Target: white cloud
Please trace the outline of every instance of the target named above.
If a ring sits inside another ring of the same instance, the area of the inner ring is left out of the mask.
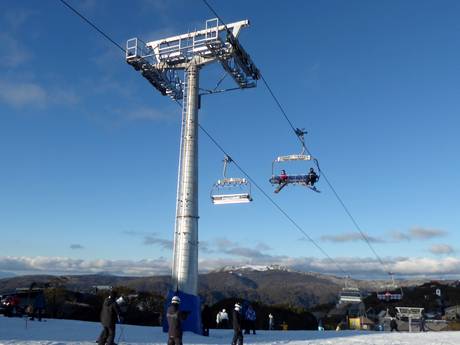
[[[429,251],[434,254],[451,254],[455,252],[455,251],[452,246],[451,246],[447,244],[435,244],[430,247]]]
[[[47,88],[36,82],[28,81],[13,81],[4,79],[0,81],[0,102],[14,108],[18,108],[22,109],[27,107],[35,109],[40,108],[45,108],[50,105],[74,105],[79,102],[79,98],[73,90],[56,86],[52,86]]]
[[[80,9],[84,9],[83,10],[92,12],[96,7],[100,1],[94,0],[80,0],[78,4]]]
[[[157,233],[153,232],[148,232],[128,231],[127,231],[122,232],[126,235],[142,238],[142,243],[145,245],[157,245],[164,249],[172,249],[173,247],[173,241],[169,239],[166,239],[159,237]]]
[[[83,249],[85,249],[83,248],[85,247],[80,244],[71,244],[70,247],[70,249],[74,250]]]
[[[259,242],[257,243],[255,248],[262,251],[267,251],[272,250],[272,248],[266,244],[262,242]]]
[[[78,103],[79,101],[79,97],[74,90],[67,89],[63,88],[56,88],[49,92],[50,103],[52,103],[58,105],[74,105]]]
[[[22,8],[11,9],[11,8],[2,15],[4,21],[6,25],[10,30],[15,31],[26,25],[26,23],[32,16],[37,14],[37,11],[32,11],[28,9],[20,9]]]
[[[74,259],[63,257],[42,257],[0,257],[0,270],[22,274],[83,274],[105,272],[121,275],[140,276],[171,274],[171,262],[163,258],[139,260],[92,260]],[[199,265],[201,273],[227,266],[237,266],[249,264],[262,265],[271,265],[275,264],[292,268],[299,271],[335,274],[343,274],[329,259],[306,257],[295,258],[287,257],[257,257],[248,263],[248,258],[208,258],[200,259]],[[397,258],[385,259],[389,269],[400,277],[429,277],[460,276],[460,258],[447,257],[442,259],[424,258]],[[377,260],[368,258],[333,258],[344,268],[346,272],[354,277],[375,278],[382,278],[388,275]]]
[[[447,235],[446,231],[439,229],[431,229],[419,227],[415,227],[406,231],[394,231],[390,233],[392,238],[397,241],[401,241],[405,240],[407,241],[414,240],[427,240],[442,237]]]
[[[139,260],[93,260],[73,259],[65,257],[26,257],[0,257],[0,270],[15,272],[19,274],[83,274],[105,272],[120,275],[142,276],[166,274],[170,273],[170,262],[163,258]]]
[[[0,32],[0,66],[8,68],[14,68],[23,64],[32,58],[32,53],[21,41],[20,37],[24,36],[19,34],[19,30],[23,29],[30,17],[35,13],[31,11],[22,9],[13,9],[9,8],[8,10],[1,14],[0,25],[2,28],[2,32]]]
[[[410,236],[405,232],[399,231],[393,231],[389,233],[392,239],[398,242],[403,241],[408,241],[410,240]]]
[[[164,111],[160,111],[154,108],[139,108],[135,109],[125,112],[125,113],[128,118],[132,120],[150,120],[154,121],[163,120],[170,120],[178,117],[178,113],[173,114],[169,112]]]
[[[44,88],[39,85],[35,83],[27,82],[8,82],[0,80],[0,101],[10,106],[20,108],[28,106],[39,107],[45,107],[47,100],[47,93]]]
[[[422,240],[435,238],[444,236],[447,234],[446,231],[438,229],[430,229],[417,227],[409,230],[409,234],[410,234],[412,238],[417,239],[422,239]]]
[[[394,272],[403,275],[428,275],[426,276],[433,275],[441,276],[444,275],[460,275],[460,259],[452,257],[447,257],[442,259],[424,258],[403,258],[399,259],[392,264],[392,268]]]
[[[336,242],[340,243],[345,242],[363,241],[364,240],[362,235],[361,234],[356,232],[351,232],[353,233],[346,233],[335,235],[325,235],[321,237],[321,240],[324,241]],[[365,234],[365,236],[369,242],[378,243],[386,242],[382,239]]]
[[[0,62],[0,66],[9,68],[13,68],[18,66],[26,62],[30,59],[32,55],[29,50],[22,45],[19,40],[15,38],[11,35],[4,32],[0,34],[0,55],[1,57]]]
[[[142,242],[146,245],[158,245],[164,249],[172,249],[173,247],[173,241],[171,240],[163,239],[154,235],[152,236],[145,236],[144,238],[144,242]]]

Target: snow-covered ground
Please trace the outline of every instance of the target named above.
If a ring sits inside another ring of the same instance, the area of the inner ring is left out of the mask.
[[[460,332],[395,333],[372,332],[334,331],[321,332],[311,331],[259,331],[257,335],[245,335],[244,344],[269,345],[267,344],[288,345],[456,345],[460,344]],[[39,322],[35,321],[26,323],[24,319],[0,317],[0,344],[19,345],[63,345],[67,344],[76,345],[94,345],[101,328],[99,323],[49,319],[45,322]],[[116,339],[120,344],[160,344],[165,345],[167,337],[158,327],[146,327],[125,325],[121,326],[117,325],[117,334]],[[219,344],[231,345],[232,330],[211,330],[210,338],[188,333],[184,334],[184,344]]]

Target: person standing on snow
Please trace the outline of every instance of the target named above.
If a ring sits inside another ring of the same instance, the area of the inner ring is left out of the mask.
[[[220,320],[221,328],[227,329],[228,327],[229,329],[229,321],[228,312],[227,314],[226,309],[222,309],[222,311],[220,313]]]
[[[234,333],[232,341],[232,345],[243,345],[242,321],[241,309],[241,305],[238,303],[236,303],[234,308],[233,315],[233,327]]]
[[[274,317],[270,312],[269,317],[269,330],[273,330],[274,328]]]
[[[183,334],[182,325],[182,321],[187,317],[187,313],[179,311],[180,299],[178,296],[174,296],[171,301],[171,303],[167,310],[168,332],[168,345],[182,345],[182,338]]]
[[[424,315],[422,315],[420,319],[420,332],[426,332],[426,327],[425,329],[426,324],[426,321]]]
[[[390,322],[390,328],[391,332],[396,331],[398,331],[398,326],[397,322],[395,318],[392,318]]]
[[[201,315],[202,327],[204,337],[205,336],[209,336],[209,330],[211,326],[212,322],[212,316],[210,307],[208,305],[204,305]]]
[[[254,335],[255,334],[256,334],[255,328],[256,318],[256,313],[252,306],[250,305],[249,305],[245,313],[245,319],[246,323],[245,328],[245,334],[250,334],[250,330],[252,330]]]
[[[45,299],[43,291],[40,291],[35,298],[34,303],[32,315],[31,320],[34,320],[35,313],[37,315],[38,319],[38,321],[42,321],[42,317],[44,313],[45,307]]]
[[[322,319],[320,319],[318,323],[318,331],[324,331],[324,328]]]
[[[99,345],[114,345],[115,334],[116,328],[116,323],[118,319],[119,315],[119,310],[116,301],[117,296],[115,291],[111,291],[109,297],[104,300],[102,308],[100,318],[103,329],[97,341]]]
[[[220,311],[219,311],[216,316],[216,325],[219,330],[222,326],[221,323],[221,317],[220,319],[221,313]]]

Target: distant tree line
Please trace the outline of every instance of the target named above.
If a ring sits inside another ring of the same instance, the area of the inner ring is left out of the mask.
[[[43,289],[46,301],[45,317],[64,319],[70,319],[86,321],[99,321],[100,311],[104,300],[108,295],[110,291],[99,291],[95,293],[84,293],[71,291],[62,286],[48,287]],[[225,309],[231,313],[236,302],[251,304],[256,312],[256,329],[268,329],[268,316],[271,312],[275,319],[275,329],[281,329],[283,323],[291,330],[308,330],[317,329],[317,320],[307,309],[286,305],[266,305],[262,303],[249,301],[236,298],[228,298],[209,306],[214,319],[218,312]],[[162,318],[165,304],[165,297],[158,294],[147,292],[137,292],[132,289],[119,286],[113,289],[120,295],[125,297],[126,303],[123,313],[123,323],[137,325],[160,326],[162,322]]]

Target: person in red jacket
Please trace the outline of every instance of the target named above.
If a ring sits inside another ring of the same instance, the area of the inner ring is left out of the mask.
[[[282,169],[280,174],[279,177],[279,185],[275,190],[274,192],[277,193],[288,184],[288,176],[285,171],[286,170]]]

